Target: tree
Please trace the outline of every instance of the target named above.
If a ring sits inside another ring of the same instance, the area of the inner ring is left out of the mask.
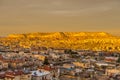
[[[117,61],[119,64],[120,62],[120,54],[119,57]]]
[[[44,64],[45,65],[49,65],[48,59],[46,58],[45,57]]]
[[[64,52],[64,53],[69,54],[71,54],[72,50],[70,49],[66,49]]]

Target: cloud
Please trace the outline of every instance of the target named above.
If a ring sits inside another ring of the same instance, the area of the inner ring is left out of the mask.
[[[91,6],[86,8],[72,9],[67,9],[63,10],[65,9],[60,9],[59,11],[59,9],[48,11],[48,13],[55,15],[68,15],[71,16],[69,15],[73,16],[84,15],[88,15],[102,12],[106,12],[111,10],[117,7],[113,5],[114,6],[106,5],[101,5],[103,6],[99,5],[97,6]]]
[[[15,15],[18,16],[22,15],[20,16],[26,15],[26,16],[30,15],[35,16],[40,16],[41,14],[44,15],[44,14],[46,15],[65,16],[79,16],[95,14],[103,12],[106,12],[114,9],[118,10],[118,7],[120,7],[120,1],[118,0],[90,0],[92,1],[86,0],[74,0],[76,1],[70,0],[1,0],[2,2],[2,7],[0,7],[1,14],[0,17]]]
[[[83,29],[83,25],[85,30],[92,27],[91,26],[97,27],[96,28],[96,30],[100,28],[102,25],[102,27],[106,27],[107,25],[108,30],[113,26],[119,27],[120,23],[119,24],[120,18],[120,0],[0,0],[0,26],[5,26],[7,26],[3,31],[5,31],[7,27],[12,26],[16,27],[21,26],[27,26],[28,29],[31,26],[39,26],[43,26],[48,29],[54,30],[55,28],[50,28],[51,26],[58,27],[63,26],[63,28],[56,28],[58,29],[64,30],[64,28],[67,30],[66,26],[71,27],[69,26],[73,27],[71,30],[75,29],[76,30]],[[11,28],[12,29],[16,30],[19,28]],[[0,28],[1,32],[2,31],[1,27]],[[10,31],[10,28],[7,30]],[[31,31],[32,31],[32,27],[31,27]],[[112,27],[111,31],[113,29]],[[45,28],[44,30],[46,30]],[[47,26],[49,27],[46,27]],[[79,26],[79,29],[78,28]]]

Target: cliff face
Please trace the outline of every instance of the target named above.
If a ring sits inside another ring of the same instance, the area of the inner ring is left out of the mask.
[[[60,37],[58,38],[65,37],[95,37],[93,38],[98,37],[96,38],[104,37],[102,38],[109,37],[113,37],[113,36],[107,33],[103,32],[55,32],[51,33],[35,33],[21,34],[11,34],[7,36],[9,37],[16,38],[20,38],[21,37],[22,38],[26,36],[27,37],[55,37],[53,38]]]
[[[0,43],[6,46],[11,46],[16,47],[14,46],[19,46],[23,47],[28,48],[32,46],[41,46],[57,48],[66,48],[77,49],[98,50],[108,50],[119,51],[120,49],[120,38],[113,36],[107,33],[101,32],[55,32],[51,33],[36,33],[20,34],[12,34],[5,38],[2,38],[0,41]]]

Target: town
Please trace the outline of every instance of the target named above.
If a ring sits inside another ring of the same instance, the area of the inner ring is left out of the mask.
[[[119,52],[107,51],[100,51],[84,50],[80,50],[62,49],[48,48],[44,47],[40,47],[38,48],[28,48],[20,50],[15,49],[12,51],[5,49],[7,50],[1,48],[0,53],[0,80],[112,80],[120,80],[120,54]]]
[[[0,80],[120,80],[120,0],[0,0]]]

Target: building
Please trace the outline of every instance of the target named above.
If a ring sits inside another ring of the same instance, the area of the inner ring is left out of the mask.
[[[47,56],[43,55],[36,54],[35,53],[34,58],[40,59],[38,60],[44,61],[46,57]]]
[[[118,59],[118,57],[105,57],[105,61],[108,62],[116,62]]]
[[[17,71],[13,71],[1,72],[0,75],[0,80],[31,80],[31,75],[32,74],[28,73],[27,74],[22,71],[21,71],[15,70]]]
[[[75,65],[73,64],[63,64],[63,68],[72,69],[70,68],[75,68]]]
[[[76,67],[89,68],[90,66],[90,64],[85,62],[73,62],[73,63]]]
[[[105,74],[108,75],[115,75],[120,74],[120,69],[106,69],[106,70]]]
[[[32,79],[35,80],[52,80],[52,77],[50,72],[48,71],[42,70],[38,70],[36,71],[32,71]]]
[[[0,72],[0,80],[4,80],[5,76],[5,72]]]
[[[57,59],[60,58],[60,55],[56,53],[51,53],[50,55],[53,59]]]

